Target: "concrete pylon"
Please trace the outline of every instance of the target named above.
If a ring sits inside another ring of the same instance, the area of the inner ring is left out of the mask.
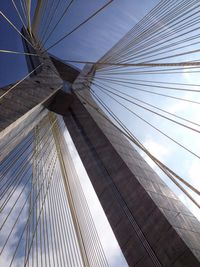
[[[69,131],[86,170],[109,221],[111,226],[129,266],[145,267],[162,266],[200,266],[200,223],[178,198],[144,160],[125,137],[112,125],[97,112],[100,108],[93,99],[88,89],[83,83],[83,76],[87,74],[87,69],[91,72],[91,68],[86,68],[73,85],[74,91],[74,100],[67,113],[64,117],[65,123]]]
[[[72,100],[70,89],[71,82],[75,80],[79,73],[79,71],[66,66],[64,72],[67,70],[68,74],[67,78],[69,82],[64,82],[63,80],[64,74],[59,74],[55,66],[59,62],[55,59],[52,59],[40,46],[34,36],[30,39],[26,31],[22,30],[23,35],[32,42],[32,47],[22,38],[25,52],[35,54],[35,56],[26,56],[27,66],[29,75],[21,80],[16,82],[16,84],[12,84],[0,89],[0,151],[1,149],[0,157],[0,161],[22,140],[39,122],[43,117],[47,114],[48,110],[55,111],[60,114],[64,114]]]

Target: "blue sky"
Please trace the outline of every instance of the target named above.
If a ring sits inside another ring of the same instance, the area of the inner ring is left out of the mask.
[[[155,5],[159,1],[151,0],[153,1],[143,0],[142,2],[137,0],[132,1],[128,0],[120,1],[121,0],[116,0],[100,14],[80,29],[49,52],[63,59],[93,60],[94,61],[98,59],[114,45],[137,21],[143,17],[145,13]],[[108,1],[76,0],[70,10],[59,24],[54,33],[46,44],[46,48],[53,43],[65,33],[72,29],[76,25],[77,25],[88,16]],[[20,79],[27,71],[25,64],[24,56],[1,54],[0,57],[0,85],[2,86]],[[23,51],[23,48],[20,36],[5,20],[1,15],[0,17],[0,35],[1,49],[4,49],[18,51]],[[17,15],[11,1],[1,1],[0,8],[16,26],[19,30],[22,24]],[[54,17],[53,22],[56,22],[63,9],[63,2],[65,7],[69,1],[61,0],[61,8],[58,8],[56,15]],[[46,10],[50,9],[50,4]]]
[[[155,5],[160,1],[155,0],[116,0],[100,14],[48,52],[62,59],[96,61],[106,52],[122,37]],[[129,128],[143,143],[151,152],[188,181],[198,188],[200,188],[199,170],[200,168],[199,160],[190,155],[143,123],[137,118],[121,109],[117,104],[105,97],[104,93],[99,93],[104,100],[112,106],[112,109],[116,112]],[[46,49],[48,47],[108,1],[77,0],[71,7],[70,10],[60,23],[54,33],[45,45]],[[200,150],[199,135],[183,129],[153,115],[143,111],[139,108],[126,103],[126,105],[148,120],[153,124],[169,134],[198,154]],[[177,115],[184,116],[200,123],[199,112],[200,112],[199,105],[192,105],[179,101],[170,100],[156,96],[134,91],[134,96],[159,106]],[[16,81],[24,77],[27,72],[24,56],[18,55],[14,55],[0,54],[0,87]],[[23,51],[21,38],[17,32],[0,16],[0,49],[4,49],[18,51]],[[163,81],[193,83],[200,84],[200,80],[197,74],[191,74],[184,72],[180,75],[159,75],[155,76],[147,75],[143,78],[152,80],[153,79]],[[155,169],[180,198],[195,215],[200,218],[199,210],[158,170],[146,156],[142,153],[151,166]],[[21,24],[12,5],[12,1],[1,1],[0,8],[20,30]],[[200,100],[199,94],[181,93],[174,93],[174,96],[186,97],[192,100]],[[133,94],[133,90],[117,87],[127,93]],[[62,10],[62,4],[54,18],[54,23]],[[52,10],[50,4],[46,10],[46,14]],[[61,3],[66,5],[67,1],[61,0]],[[45,15],[43,19],[43,24],[45,24]],[[76,65],[81,68],[84,65]],[[197,200],[200,199],[194,195]],[[157,91],[162,93],[162,90]],[[136,77],[138,79],[142,78]]]

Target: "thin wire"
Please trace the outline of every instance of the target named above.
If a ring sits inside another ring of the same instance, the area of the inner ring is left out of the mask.
[[[152,110],[141,105],[128,99],[127,98],[120,95],[112,91],[111,91],[105,87],[102,86],[93,82],[90,83],[94,84],[97,87],[114,95],[135,105],[141,108],[165,119],[169,120],[169,121],[179,125],[180,126],[181,126],[188,129],[198,133],[200,133],[200,130],[198,130],[187,125],[181,123],[165,116]],[[152,106],[152,105],[145,103],[147,102],[141,101],[139,100],[139,101],[151,106]],[[121,91],[112,88],[112,89],[121,93],[122,94],[124,94],[120,92]],[[138,99],[135,98],[129,95],[128,96],[134,99],[138,100]],[[164,110],[161,111],[165,112]],[[156,108],[155,107],[155,106],[152,107]],[[168,111],[167,113],[169,113]],[[171,115],[173,115],[172,113]],[[200,126],[199,124],[198,126]]]
[[[85,61],[67,60],[62,60],[69,63],[77,63],[92,64],[96,66],[102,66],[100,65],[107,66],[112,66],[129,67],[165,67],[182,66],[200,66],[200,62],[195,62],[197,61],[191,62],[193,61],[184,62],[172,63],[174,62],[162,63],[116,63],[108,62],[104,63],[100,62]],[[199,49],[195,51],[196,53],[196,51],[200,52],[200,49]],[[183,55],[185,55],[185,53],[180,54]]]
[[[12,0],[12,3],[16,11],[19,18],[23,25],[25,30],[26,30],[27,34],[30,35],[30,34],[27,30],[27,28],[25,24],[19,11],[14,1],[15,0]]]
[[[81,230],[83,233],[87,251],[87,254],[90,255],[90,262],[91,266],[108,266],[108,264],[97,233],[89,208],[78,177],[76,172],[73,166],[73,163],[70,156],[70,153],[66,144],[62,137],[62,132],[66,129],[57,124],[55,125],[58,130],[59,134],[58,138],[60,143],[62,143],[64,148],[66,148],[64,152],[64,156],[66,160],[67,166],[67,171],[69,168],[69,180],[72,191],[72,193],[75,203],[76,209],[78,213],[80,222]]]
[[[27,78],[36,70],[41,67],[44,63],[41,63],[40,65],[35,68],[35,69],[28,73],[25,77],[20,80],[9,89],[4,93],[0,96],[0,100],[8,94],[15,88],[20,84]]]
[[[133,95],[130,95],[114,88],[108,85],[106,85],[100,82],[98,82],[97,85],[101,85],[106,86],[111,89],[117,92],[118,92],[123,95],[130,97],[130,98],[138,101],[144,104],[154,108],[167,114],[169,114],[169,115],[184,121],[194,125],[200,127],[200,124],[196,123],[192,121],[182,117],[174,114],[158,107],[158,106],[153,105],[147,102],[132,96]],[[95,83],[94,80],[93,83]]]
[[[45,52],[52,48],[58,44],[62,41],[67,37],[73,33],[78,29],[88,22],[88,21],[94,17],[109,5],[113,2],[113,0],[109,0],[109,2],[107,3],[91,15],[85,20],[69,32],[66,34],[56,42],[46,49]]]
[[[94,110],[102,117],[118,130],[132,142],[144,152],[159,166],[161,165],[163,168],[167,168],[168,172],[169,172],[176,175],[175,176],[177,179],[180,178],[180,180],[185,182],[185,180],[180,177],[172,171],[162,163],[149,152],[133,135],[133,134],[126,130],[124,129],[126,129],[125,125],[121,124],[122,129],[121,129],[108,118],[101,112],[100,112],[98,108],[94,107],[90,102],[77,91],[76,94]],[[198,208],[200,208],[200,206],[188,192],[177,182],[176,181],[176,185],[180,188],[179,189],[185,193]],[[97,101],[102,105],[93,93],[91,92]],[[112,116],[115,121],[117,121],[115,117]],[[192,185],[188,184],[188,186],[191,190],[190,186]],[[110,109],[107,106],[108,110]],[[120,125],[118,121],[117,123]],[[171,177],[167,176],[171,179]],[[124,130],[124,131],[122,130],[123,128]]]
[[[45,46],[46,43],[49,39],[57,27],[60,22],[67,13],[67,12],[72,4],[74,0],[71,0],[70,2],[65,9],[60,18],[55,25],[48,35],[46,39],[43,41]]]
[[[0,49],[0,53],[16,54],[22,55],[35,56],[39,57],[39,55],[31,53],[20,52],[18,51],[4,50]]]
[[[160,96],[169,98],[178,100],[194,104],[200,105],[200,102],[187,99],[173,96],[171,95],[159,93],[143,89],[130,86],[127,85],[126,82],[122,81],[124,82],[118,81],[119,82],[113,81],[112,82],[112,83],[117,84],[122,86],[122,85],[128,88],[133,89],[138,91],[142,91],[143,92],[152,94]]]
[[[21,6],[22,12],[26,21],[27,26],[28,24],[28,20],[26,14],[27,16],[24,5],[24,1],[20,0],[20,4]]]
[[[132,112],[134,111],[130,109],[126,106],[108,94],[109,93],[103,92],[110,97],[119,104],[127,110],[133,114],[141,120],[150,126],[173,142],[178,145],[185,150],[191,154],[199,159],[200,159],[200,156],[177,141],[173,138],[171,137],[167,134],[162,131],[157,127],[156,127],[142,117],[137,114],[138,113]],[[96,93],[92,90],[91,88],[91,92],[94,93]],[[139,105],[135,103],[135,105],[140,106],[142,105]],[[197,193],[200,195],[200,192]],[[149,112],[149,109],[148,110]]]
[[[30,46],[34,48],[34,47],[30,41],[20,32],[17,28],[8,18],[1,10],[0,12],[0,16],[1,14],[3,18],[12,26],[23,39],[28,43],[29,43]]]

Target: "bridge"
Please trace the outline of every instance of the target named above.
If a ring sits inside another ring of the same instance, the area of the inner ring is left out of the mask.
[[[16,54],[26,57],[28,74],[17,82],[1,88],[0,93],[0,172],[1,225],[0,230],[0,260],[6,258],[6,266],[109,266],[84,191],[65,137],[65,131],[69,133],[124,256],[129,266],[145,267],[162,266],[200,266],[200,224],[198,220],[154,170],[144,159],[141,154],[148,156],[157,168],[199,209],[198,197],[200,193],[199,189],[186,178],[175,171],[152,153],[123,121],[116,109],[120,107],[124,115],[131,114],[168,140],[182,149],[185,153],[199,160],[198,153],[178,140],[160,127],[153,124],[152,120],[138,113],[138,108],[158,117],[160,120],[198,135],[200,125],[191,119],[169,111],[161,105],[154,105],[151,101],[152,96],[192,105],[198,105],[198,83],[187,83],[181,80],[183,73],[198,72],[199,65],[198,56],[198,20],[199,8],[198,1],[161,1],[141,20],[113,47],[97,61],[83,60],[60,59],[49,53],[49,51],[112,5],[114,1],[108,1],[87,18],[49,46],[47,42],[66,14],[74,4],[73,0],[67,2],[55,24],[49,29],[53,19],[55,9],[59,7],[59,1],[38,1],[33,13],[31,1],[21,1],[21,6],[13,0],[12,3],[23,27],[19,30],[2,10],[1,16],[19,35],[23,43],[24,51],[0,50],[1,53]],[[197,94],[196,98],[189,99],[178,95],[165,93],[168,89],[176,92]],[[81,71],[74,64],[86,64]],[[45,11],[49,4],[51,12],[46,15]],[[175,77],[176,81],[168,80],[164,77]],[[150,100],[146,100],[146,95],[151,95]],[[7,251],[8,246],[10,253],[7,258]]]

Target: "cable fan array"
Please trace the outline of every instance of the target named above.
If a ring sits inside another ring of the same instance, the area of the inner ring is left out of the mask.
[[[184,154],[186,158],[199,160],[198,148],[178,136],[173,129],[184,136],[190,132],[189,138],[193,141],[197,140],[200,129],[200,122],[187,115],[183,108],[183,114],[178,113],[175,108],[185,107],[199,111],[200,100],[199,93],[199,73],[200,5],[198,0],[162,0],[139,22],[109,51],[97,62],[65,59],[65,62],[91,64],[93,72],[82,78],[82,85],[87,94],[76,91],[78,97],[100,116],[105,121],[125,136],[133,144],[152,159],[155,163],[199,209],[200,205],[193,194],[200,196],[200,191],[184,177],[173,170],[174,166],[170,167],[157,157],[143,144],[144,136],[140,136],[139,132],[158,134],[166,147],[172,143]],[[61,134],[64,130],[63,122],[50,113],[28,135],[1,163],[0,190],[0,204],[1,216],[0,236],[0,251],[2,266],[49,266],[85,266],[108,266],[107,262],[97,233],[83,192],[72,162],[67,146],[61,147],[61,143],[65,143]],[[61,1],[48,0],[40,2],[40,10],[36,10],[33,22],[31,25],[31,1],[22,1],[16,2],[12,0],[13,7],[19,19],[30,37],[28,40],[6,14],[0,10],[1,17],[32,47],[31,38],[35,38],[45,53],[60,43],[87,23],[114,1],[109,1],[75,27],[68,31],[61,37],[47,46],[53,35],[57,31],[60,24],[73,6],[75,1],[66,1],[65,6],[59,9]],[[0,53],[15,54],[38,57],[38,55],[24,52],[1,49]],[[12,90],[32,73],[35,69],[10,88]],[[9,91],[0,95],[0,100],[9,96]],[[90,101],[91,97],[98,104],[98,108]],[[63,156],[68,160],[63,162]]]
[[[0,251],[0,261],[2,266],[67,266],[102,266],[108,266],[106,258],[78,177],[74,168],[74,165],[62,134],[66,129],[61,119],[56,118],[53,114],[49,114],[33,129],[23,141],[14,148],[12,152],[7,155],[0,164],[1,179],[0,182],[1,202]],[[37,34],[34,30],[34,19],[31,25],[31,1],[24,1],[16,2],[12,0],[12,4],[27,34],[26,37],[23,33],[2,10],[0,14],[7,23],[15,30],[19,37],[23,39],[33,48],[41,44],[40,38],[36,40]],[[43,1],[39,16],[36,9],[35,15],[41,18],[40,25],[37,29],[42,30],[43,38],[47,34],[47,40],[56,28],[74,1],[70,1],[67,5],[64,11],[51,32],[48,32],[49,23],[48,19],[52,20],[56,10],[52,9],[50,10],[54,13],[49,13],[46,18],[46,9],[50,5],[50,1]],[[9,90],[2,90],[0,101],[9,96],[9,93],[13,90],[27,78],[37,70],[42,64],[40,64],[19,81],[15,84],[10,86]],[[0,53],[22,55],[40,57],[38,54],[1,49]],[[98,10],[71,32],[67,36],[87,22],[113,1],[110,1]],[[58,1],[56,9],[60,6]],[[6,146],[13,146],[11,143]],[[53,2],[52,8],[56,1]]]
[[[60,118],[56,118],[54,114],[50,114],[45,117],[25,139],[1,162],[0,168],[1,172],[0,185],[1,206],[0,247],[1,265],[6,266],[35,266],[78,266],[108,266],[90,211],[66,144],[64,139],[60,133],[66,129],[64,123]],[[64,156],[66,160],[63,164],[62,157]],[[62,140],[62,149],[60,144]]]
[[[107,114],[111,124],[115,124],[118,129],[133,143],[142,151],[150,157],[154,162],[181,190],[199,208],[200,206],[198,200],[200,193],[199,189],[193,185],[189,181],[186,174],[179,175],[168,166],[155,156],[143,144],[145,137],[141,130],[152,135],[158,136],[158,140],[162,140],[164,146],[175,147],[177,151],[181,151],[176,156],[184,157],[190,160],[199,160],[200,156],[198,152],[198,135],[200,132],[200,124],[198,119],[194,120],[187,113],[194,109],[193,118],[200,111],[199,107],[200,103],[199,90],[199,51],[200,26],[199,22],[200,8],[198,1],[160,1],[158,5],[153,9],[124,36],[120,41],[97,62],[73,60],[65,60],[65,62],[74,63],[83,63],[93,66],[92,71],[82,78],[83,88],[87,89],[101,108],[97,110],[95,106],[91,103],[90,99],[84,98],[77,90],[76,94],[85,102],[99,112],[104,111],[101,115],[103,118]],[[138,130],[131,125],[138,125]],[[192,140],[193,146],[187,140]],[[177,129],[178,134],[173,131]],[[180,114],[179,109],[184,113]]]

